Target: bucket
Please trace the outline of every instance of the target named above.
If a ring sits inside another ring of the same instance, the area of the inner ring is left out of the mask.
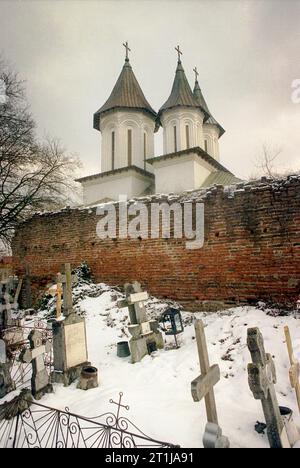
[[[131,353],[130,352],[129,345],[127,341],[117,342],[117,356],[121,358],[130,356]]]
[[[82,390],[88,390],[92,389],[97,388],[99,384],[98,381],[98,370],[96,367],[90,366],[85,366],[82,368],[77,388],[78,388]]]

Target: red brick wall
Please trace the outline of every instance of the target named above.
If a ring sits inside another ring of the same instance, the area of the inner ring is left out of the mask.
[[[232,198],[221,186],[205,194],[205,243],[203,248],[198,250],[186,250],[184,239],[114,240],[99,240],[96,235],[96,225],[99,219],[94,210],[65,210],[59,213],[36,216],[20,228],[13,243],[13,252],[16,263],[20,269],[28,262],[34,281],[44,281],[60,271],[63,262],[70,262],[74,267],[86,260],[91,268],[96,280],[113,285],[121,285],[128,281],[139,280],[151,294],[174,299],[191,304],[196,308],[204,301],[222,301],[228,303],[250,302],[259,299],[268,299],[281,302],[294,301],[300,293],[300,178],[290,178],[274,184],[264,182],[240,186]]]

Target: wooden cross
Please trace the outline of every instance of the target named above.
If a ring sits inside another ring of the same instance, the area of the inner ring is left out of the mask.
[[[63,290],[62,286],[63,280],[62,275],[59,273],[57,276],[57,282],[56,297],[57,295],[56,304],[56,319],[60,319],[61,315],[62,303],[62,296]]]
[[[297,401],[298,403],[299,413],[300,411],[300,384],[299,380],[300,376],[300,362],[298,362],[294,356],[294,354],[290,333],[289,328],[287,325],[284,329],[288,351],[291,367],[289,371],[289,375],[292,388],[295,389]]]
[[[67,262],[65,265],[65,274],[60,276],[60,282],[62,283],[63,287],[63,300],[64,316],[67,317],[73,313],[74,313],[73,307],[72,286],[72,285],[77,283],[78,281],[77,275],[72,275],[71,270],[71,265]]]
[[[248,365],[248,373],[249,385],[255,399],[261,400],[266,421],[268,437],[271,448],[290,448],[290,446],[283,420],[280,411],[274,385],[277,381],[275,365],[271,355],[265,352],[263,336],[258,328],[248,329],[247,343],[253,362]]]
[[[123,43],[124,48],[125,46],[126,52],[126,61],[130,60],[129,59],[128,52],[131,52],[131,50],[128,45],[128,41],[125,42],[127,43]]]
[[[201,371],[201,375],[194,380],[191,384],[191,391],[194,402],[200,402],[204,397],[206,406],[207,420],[208,422],[203,439],[204,448],[229,448],[229,442],[226,437],[222,436],[222,432],[219,426],[214,391],[214,386],[220,381],[220,369],[218,365],[210,366],[204,327],[202,320],[195,320],[195,329],[197,345]]]
[[[178,55],[178,61],[180,62],[181,61],[181,57],[179,57],[183,54],[182,53],[180,50],[179,44],[176,48],[175,46],[175,50],[177,51]]]
[[[196,66],[193,70],[195,74],[195,79],[196,83],[198,80],[199,72],[198,74],[197,68]]]
[[[29,335],[30,349],[23,350],[20,356],[20,360],[25,363],[32,363],[33,372],[31,381],[32,393],[36,398],[38,394],[40,398],[42,394],[49,390],[50,385],[49,384],[49,376],[45,366],[44,359],[44,354],[49,353],[51,349],[51,345],[48,340],[45,345],[43,345],[41,332],[37,330],[33,330]]]

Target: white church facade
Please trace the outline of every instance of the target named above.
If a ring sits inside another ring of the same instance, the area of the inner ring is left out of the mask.
[[[157,113],[150,105],[144,95],[131,67],[128,56],[129,49],[126,42],[126,59],[120,75],[107,101],[94,115],[94,128],[101,133],[101,173],[78,179],[83,189],[83,202],[85,206],[91,206],[104,201],[118,200],[120,195],[126,195],[128,199],[155,193],[176,193],[208,187],[217,183],[228,185],[240,181],[220,163],[219,148],[219,138],[224,134],[224,130],[211,114],[206,103],[199,85],[197,69],[194,69],[196,77],[193,92],[185,75],[180,57],[181,53],[178,46],[178,63],[170,96]],[[161,126],[163,131],[163,155],[155,157],[154,139]]]

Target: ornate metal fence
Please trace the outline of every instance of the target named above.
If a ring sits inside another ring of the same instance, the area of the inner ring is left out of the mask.
[[[161,447],[170,448],[177,446],[169,443],[156,440],[146,435],[128,419],[120,415],[121,408],[129,410],[128,406],[122,405],[122,392],[118,403],[110,399],[110,403],[117,405],[117,413],[109,412],[97,417],[89,419],[70,412],[68,408],[63,411],[30,401],[26,395],[22,394],[11,402],[2,406],[0,410],[0,448],[147,448]]]

